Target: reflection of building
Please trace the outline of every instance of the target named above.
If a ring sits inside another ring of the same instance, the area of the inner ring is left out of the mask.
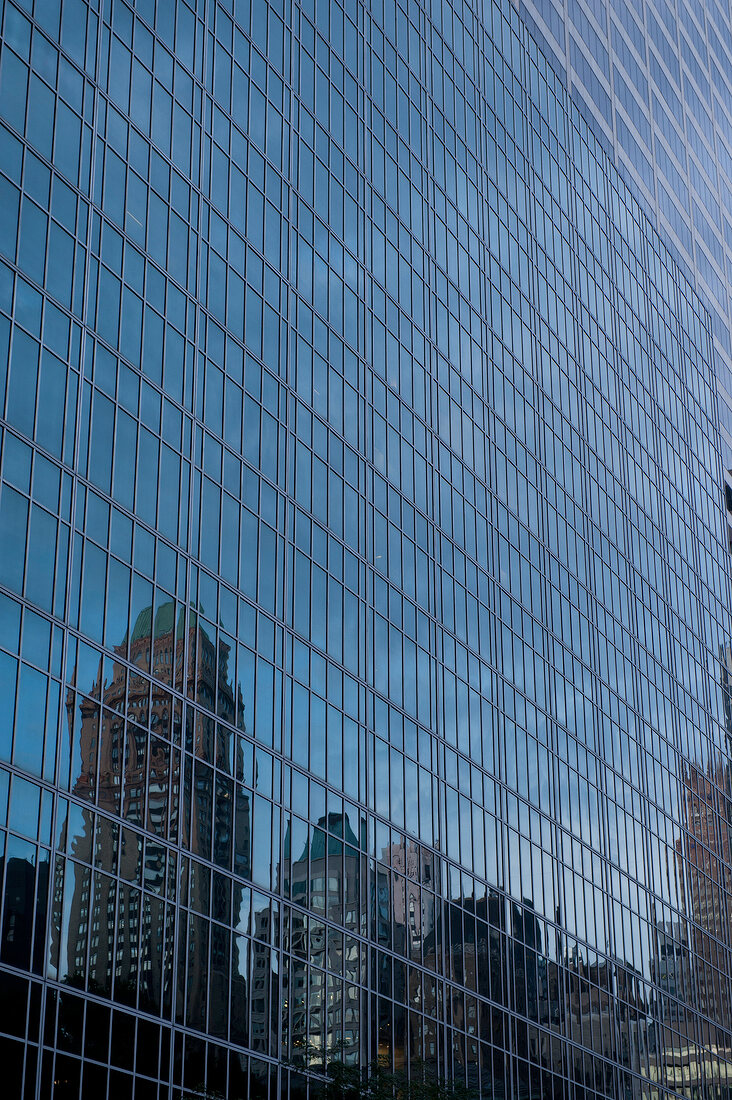
[[[393,891],[392,908],[394,925],[404,929],[405,954],[419,954],[422,941],[429,933],[432,925],[434,905],[431,899],[431,891],[434,887],[432,857],[416,843],[402,841],[389,847],[382,855],[382,863],[391,867],[398,877],[399,888]],[[427,889],[422,891],[423,884]]]
[[[52,938],[60,976],[134,1004],[138,995],[140,1005],[154,1011],[171,1002],[175,928],[166,903],[166,842],[179,836],[189,854],[229,866],[236,828],[239,869],[248,874],[250,841],[249,798],[214,776],[210,763],[231,768],[230,731],[189,707],[185,731],[171,695],[158,683],[136,675],[120,660],[100,665],[96,679],[83,696],[69,690],[66,704],[69,727],[76,725],[79,755],[72,795],[104,813],[71,805],[69,812],[75,819],[61,834],[73,836],[68,853],[95,866],[93,871],[74,863],[73,880],[55,882]],[[183,608],[175,618],[175,605],[167,602],[153,616],[151,607],[140,612],[130,636],[115,651],[117,656],[180,686],[187,656],[189,696],[206,701],[228,724],[235,720],[235,701],[228,671],[228,645],[216,647],[191,611],[187,628]],[[229,1004],[229,947],[220,945],[195,912],[208,907],[210,871],[192,859],[182,882],[194,911],[179,927],[178,1003],[185,1001],[185,1018],[192,1024],[223,1029],[214,1019]],[[182,815],[179,806],[181,780],[187,793]],[[178,747],[183,741],[190,754],[183,755]]]
[[[505,1013],[489,1004],[488,999],[496,1006],[508,1007],[509,1001],[509,977],[506,964],[509,939],[506,935],[505,899],[492,890],[487,897],[465,899],[465,905],[443,904],[434,926],[424,937],[424,961],[429,971],[439,970],[440,959],[444,951],[449,974],[459,985],[479,995],[465,997],[455,989],[452,1009],[469,1035],[479,1036],[498,1049],[503,1047],[507,1038],[508,1020]],[[427,1018],[423,1021],[416,1017],[425,1033],[412,1034],[412,1044],[423,1051],[426,1063],[438,1064],[438,1051],[435,1044],[436,1029],[432,1021],[440,1018],[434,985],[427,984],[424,991],[411,990],[415,1004],[422,995]],[[459,1045],[454,1057],[471,1080],[477,1080],[478,1061],[484,1057],[485,1047],[468,1041]]]
[[[284,998],[287,1009],[285,1027],[293,1054],[298,1058],[307,1050],[307,1059],[314,1064],[322,1063],[325,1054],[340,1049],[345,1059],[350,1060],[361,1050],[360,999],[356,983],[360,978],[360,949],[354,934],[359,931],[365,904],[365,880],[359,841],[347,816],[331,813],[320,818],[316,826],[309,827],[303,848],[292,849],[293,838],[289,828],[284,841],[282,883],[285,895],[293,900],[283,932],[292,957]],[[336,933],[324,918],[334,921],[347,931]]]
[[[37,861],[28,844],[13,839],[10,843],[10,850],[0,857],[0,884],[4,883],[2,908],[0,915],[2,922],[2,934],[0,938],[0,961],[20,970],[30,970],[38,974],[43,971],[46,909],[44,904],[33,908],[36,896],[47,897],[49,878],[49,867],[47,858]]]
[[[0,970],[26,981],[22,1071],[43,1100],[190,1095],[198,1086],[230,1100],[293,1095],[292,1056],[303,1095],[313,1097],[324,1062],[342,1043],[347,1060],[428,1069],[475,1084],[490,1100],[627,1100],[674,1051],[708,1084],[707,1063],[729,1048],[728,841],[715,834],[721,779],[707,763],[725,735],[710,689],[731,609],[718,504],[715,376],[709,315],[589,135],[508,0],[487,3],[295,2],[13,0],[3,5],[0,75],[0,840],[5,844]],[[657,924],[686,925],[694,1046],[656,1009],[671,980],[659,970]],[[634,4],[576,0],[585,32],[599,16],[627,38]],[[69,995],[84,1019],[68,1031],[53,1006]],[[97,1020],[108,1023],[103,1041],[85,1046]]]
[[[732,1080],[729,1067],[732,1056],[732,1019],[730,1015],[729,967],[732,960],[731,918],[732,876],[728,798],[729,764],[722,760],[703,769],[686,762],[682,776],[682,829],[675,843],[675,860],[680,893],[679,918],[657,922],[651,972],[654,987],[646,1069],[641,1068],[655,1088],[671,1088],[689,1097],[704,1095],[728,1097]]]
[[[719,1040],[712,1026],[711,1034],[705,1018],[726,1022],[728,1031],[732,1025],[730,1010],[729,966],[732,959],[732,907],[732,855],[724,795],[729,765],[720,763],[716,769],[705,774],[698,768],[688,766],[684,775],[684,832],[677,842],[677,856],[682,884],[684,905],[690,921],[690,935],[695,957],[694,977],[692,987],[701,1033],[717,1044]]]
[[[277,1039],[280,1026],[278,972],[274,961],[277,956],[273,954],[272,945],[278,943],[279,921],[277,911],[270,907],[269,899],[263,898],[261,904],[256,906],[253,913],[250,1009],[249,1016],[250,1042],[252,1049],[268,1055],[277,1050]]]
[[[661,1025],[668,1024],[673,1027],[683,1030],[687,1021],[690,1017],[693,1000],[691,981],[691,961],[686,936],[686,926],[679,921],[657,925],[657,954],[653,961],[652,978],[660,990],[656,1004],[656,1017]]]

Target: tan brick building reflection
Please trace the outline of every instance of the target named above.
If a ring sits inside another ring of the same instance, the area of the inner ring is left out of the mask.
[[[250,800],[235,789],[236,739],[230,728],[243,711],[241,696],[236,700],[229,665],[229,645],[211,638],[196,616],[171,602],[141,611],[130,635],[115,650],[117,660],[101,659],[93,684],[76,682],[66,701],[72,768],[71,793],[86,806],[71,802],[59,844],[75,862],[57,860],[54,882],[50,960],[59,978],[130,1004],[169,1015],[173,1005],[174,950],[176,942],[175,897],[192,909],[179,913],[176,1012],[179,1021],[218,1034],[226,1033],[232,967],[230,942],[210,939],[211,874],[206,861],[231,868],[235,838],[238,845],[237,870],[247,873],[251,865]],[[226,725],[188,705],[186,712],[168,688],[184,689],[187,696],[219,714]],[[191,854],[179,865],[165,842],[179,842]]]

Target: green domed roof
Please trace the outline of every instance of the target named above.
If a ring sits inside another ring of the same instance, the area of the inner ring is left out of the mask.
[[[130,640],[130,644],[149,637],[154,634],[155,639],[173,631],[175,623],[175,601],[168,601],[158,607],[153,624],[152,607],[148,606],[139,613],[134,625]],[[178,616],[176,631],[176,638],[183,637],[185,630],[185,608],[181,607]],[[197,625],[197,616],[195,611],[191,611],[190,628],[195,629]]]
[[[326,853],[326,843],[328,854],[341,855],[340,842],[335,838],[341,838],[347,844],[355,848],[359,848],[359,843],[351,827],[347,817],[344,830],[342,814],[336,813],[330,813],[319,819],[318,825],[313,828],[312,839],[310,845],[310,860],[322,859]],[[285,859],[289,856],[290,843],[289,830],[289,825],[285,839]],[[308,849],[307,843],[298,861],[302,863],[307,859]],[[324,826],[330,831],[325,833]]]
[[[151,635],[152,613],[152,607],[147,607],[138,614],[130,639],[130,645]]]

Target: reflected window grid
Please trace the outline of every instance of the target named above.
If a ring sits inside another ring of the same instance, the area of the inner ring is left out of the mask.
[[[721,1089],[729,1040],[727,689],[729,583],[717,493],[719,450],[708,316],[511,11],[492,8],[484,25],[436,12],[422,53],[426,18],[393,6],[383,20],[304,5],[290,27],[273,5],[265,20],[215,9],[205,24],[184,4],[139,14],[115,3],[110,24],[76,20],[66,0],[58,21],[5,4],[0,72],[4,196],[1,338],[7,342],[0,499],[3,713],[0,809],[5,805],[0,973],[17,1012],[2,1022],[9,1075],[40,1093],[167,1084],[266,1096],[287,1076],[293,1096],[342,1041],[346,1058],[427,1065],[487,1090],[646,1089],[657,1079],[683,1093],[710,1052]]]

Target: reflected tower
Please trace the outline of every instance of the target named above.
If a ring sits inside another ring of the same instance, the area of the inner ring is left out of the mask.
[[[570,90],[512,0],[422,4],[399,0],[0,0],[0,1056],[7,1095],[45,1100],[318,1097],[332,1061],[465,1084],[491,1100],[729,1100],[732,1047],[732,850],[730,846],[730,563],[722,486],[724,358],[718,355],[726,306],[710,313],[702,255],[726,277],[724,132],[732,57],[722,4],[680,5],[577,0],[566,23]],[[644,119],[625,107],[616,73],[648,80],[655,221],[577,106],[573,83],[606,90],[613,144]],[[688,176],[696,281],[669,243],[660,177],[674,158]],[[684,141],[658,111],[684,91]]]

